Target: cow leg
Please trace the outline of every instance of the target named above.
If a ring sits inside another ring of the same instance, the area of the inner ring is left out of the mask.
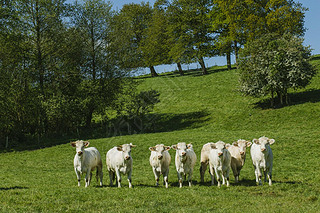
[[[96,178],[98,183],[98,176],[100,179],[100,184],[99,182],[100,186],[103,186],[103,182],[102,184],[103,177],[102,164],[98,166],[97,169]]]
[[[189,187],[193,186],[192,185],[192,183],[193,171],[191,168],[188,175],[188,179]]]
[[[118,188],[121,188],[121,176],[120,171],[117,167],[115,173],[116,171],[116,174],[118,186]]]
[[[156,171],[156,169],[157,168],[153,167],[153,171],[155,178],[156,182],[156,186],[159,186],[159,184],[160,172]]]
[[[238,181],[238,175],[239,177],[238,171],[235,165],[231,165],[231,168],[235,179],[235,183],[238,183],[239,179]]]
[[[210,172],[211,180],[211,184],[213,187],[214,183],[214,177],[215,173],[214,168],[210,166],[209,168]]]
[[[179,185],[180,188],[182,188],[183,179],[180,173],[178,171],[177,173]]]
[[[272,168],[269,168],[267,175],[268,175],[269,182],[269,186],[273,185],[272,184]]]
[[[91,173],[91,169],[89,169],[86,171],[85,180],[85,187],[88,187],[90,182],[89,183],[90,179],[90,175],[93,175]]]
[[[129,185],[129,188],[132,188],[132,179],[131,178],[132,174],[132,170],[131,169],[128,173],[128,177],[127,177]]]
[[[81,181],[80,171],[79,173],[75,167],[75,171],[77,178],[78,182],[78,186],[80,186],[80,179]]]
[[[207,168],[207,166],[208,164],[204,162],[201,162],[200,171],[201,182],[203,183],[204,181],[204,175]]]
[[[166,189],[167,187],[168,189],[168,172],[168,171],[164,173],[166,174],[163,174],[164,181]]]
[[[264,172],[264,182],[267,182],[267,170],[265,168],[263,172]]]
[[[228,168],[225,173],[226,183],[226,184],[228,188],[230,184],[229,183],[229,177],[230,169]]]
[[[219,171],[216,167],[215,169],[215,173],[217,178],[218,186],[219,188],[221,185],[221,171]]]
[[[115,175],[113,171],[109,170],[108,169],[109,174],[110,184],[111,188],[113,186],[114,176]]]
[[[262,185],[261,180],[261,171],[259,167],[259,165],[254,165],[255,170],[256,182],[258,185]]]

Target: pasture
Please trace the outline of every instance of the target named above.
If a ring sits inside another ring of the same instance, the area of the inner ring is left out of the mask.
[[[156,105],[153,115],[156,120],[154,133],[115,136],[106,138],[79,138],[90,140],[90,145],[98,149],[102,156],[104,174],[103,187],[99,187],[94,178],[88,188],[84,188],[84,175],[81,180],[81,187],[77,187],[77,180],[73,168],[74,148],[70,146],[70,139],[63,144],[35,150],[0,152],[0,212],[7,212],[152,212],[316,212],[320,212],[320,172],[319,168],[320,128],[320,72],[307,88],[295,91],[290,91],[291,105],[280,108],[271,109],[266,106],[267,99],[261,99],[243,96],[237,91],[238,75],[236,68],[228,72],[224,67],[211,67],[207,76],[200,75],[200,71],[190,71],[181,77],[175,73],[166,73],[157,78],[142,77],[137,79],[140,83],[140,89],[154,89],[159,91],[161,102]],[[274,155],[273,176],[273,184],[270,188],[266,182],[263,186],[256,186],[254,171],[250,157],[250,149],[247,150],[246,163],[240,174],[240,182],[236,185],[231,171],[230,188],[211,186],[208,171],[205,175],[205,183],[200,185],[200,151],[204,143],[221,140],[229,144],[241,138],[250,140],[264,136],[275,139],[275,143],[271,146]],[[193,186],[189,188],[186,181],[183,188],[179,189],[174,163],[175,150],[169,150],[172,158],[169,175],[169,188],[167,189],[162,185],[155,187],[155,181],[149,161],[150,152],[148,148],[157,144],[172,145],[182,141],[192,143],[197,157],[193,178]],[[122,188],[109,187],[109,179],[105,163],[107,151],[114,146],[125,143],[132,143],[138,146],[132,149],[133,165],[132,183],[134,188],[129,189],[127,179],[123,177]],[[318,55],[312,62],[320,69],[320,60]]]

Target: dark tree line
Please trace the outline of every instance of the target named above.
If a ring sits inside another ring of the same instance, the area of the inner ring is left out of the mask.
[[[119,11],[112,11],[112,3],[101,0],[86,0],[69,4],[64,0],[0,0],[0,138],[22,141],[30,137],[40,137],[52,134],[60,134],[79,133],[80,128],[90,128],[93,124],[109,122],[114,113],[129,118],[143,116],[152,109],[151,105],[157,102],[159,95],[156,91],[137,93],[135,85],[128,76],[130,70],[140,67],[149,67],[152,76],[157,76],[154,66],[176,63],[181,76],[184,72],[181,67],[182,63],[200,62],[203,75],[207,73],[203,58],[226,54],[229,68],[231,68],[230,55],[237,55],[238,49],[249,41],[267,33],[290,33],[301,37],[304,32],[303,22],[305,9],[291,0],[257,0],[247,1],[225,0],[158,0],[153,7],[146,3],[124,5]],[[148,98],[143,98],[143,93]]]

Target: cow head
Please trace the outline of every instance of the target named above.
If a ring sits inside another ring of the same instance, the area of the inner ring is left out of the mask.
[[[157,157],[160,161],[163,157],[163,153],[164,151],[168,151],[172,148],[169,146],[164,146],[163,144],[159,144],[153,147],[149,147],[149,150],[152,151],[156,152],[157,153]]]
[[[184,143],[186,142],[181,142],[175,145],[173,145],[170,147],[176,150],[176,153],[180,158],[185,159],[187,152],[188,149],[192,149],[192,145],[191,143],[189,144]]]
[[[123,152],[124,156],[125,161],[126,160],[130,160],[131,158],[131,149],[132,147],[136,147],[136,145],[134,145],[131,143],[129,144],[125,144],[117,146],[117,150]]]
[[[211,147],[212,149],[216,149],[219,157],[222,157],[225,150],[227,148],[231,145],[229,144],[227,144],[222,141],[217,141],[219,142],[213,143],[212,142]]]
[[[252,144],[252,142],[241,139],[237,140],[239,141],[233,142],[233,144],[231,145],[238,147],[239,147],[240,151],[240,155],[243,156],[245,156],[246,152],[246,147],[250,147]]]
[[[89,146],[90,142],[89,141],[77,140],[79,141],[72,142],[70,143],[72,147],[75,147],[76,149],[76,153],[78,156],[82,156],[84,149],[84,148]]]
[[[270,139],[264,136],[265,137],[261,137],[258,139],[253,139],[253,141],[252,142],[260,146],[261,152],[266,152],[267,147],[273,144],[274,142],[275,144],[275,140],[274,139]]]

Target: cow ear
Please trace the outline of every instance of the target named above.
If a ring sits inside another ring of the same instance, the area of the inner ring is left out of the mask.
[[[134,145],[131,143],[130,142],[130,147],[136,147],[136,145]]]
[[[187,149],[191,149],[193,146],[191,143],[189,144],[187,144]]]
[[[149,147],[149,150],[152,151],[156,151],[155,148],[156,147]]]
[[[170,146],[166,146],[163,148],[167,151],[168,151],[172,148]]]
[[[123,151],[122,146],[123,145],[119,145],[118,147],[117,145],[117,150],[119,151]]]
[[[252,142],[256,144],[260,144],[259,141],[259,139],[253,139]]]
[[[88,147],[90,143],[89,141],[84,141],[83,143],[85,147]]]
[[[215,143],[211,143],[210,145],[212,149],[216,149],[216,144]]]
[[[76,147],[76,142],[70,142],[70,144],[72,147]]]
[[[273,139],[269,139],[268,141],[271,146],[273,143],[275,143],[275,140]]]
[[[237,146],[238,146],[238,145],[237,141],[236,141],[232,143],[232,145]]]
[[[177,150],[177,145],[172,145],[171,148],[175,150]]]
[[[246,146],[249,147],[252,145],[252,142],[248,141],[247,140]]]

